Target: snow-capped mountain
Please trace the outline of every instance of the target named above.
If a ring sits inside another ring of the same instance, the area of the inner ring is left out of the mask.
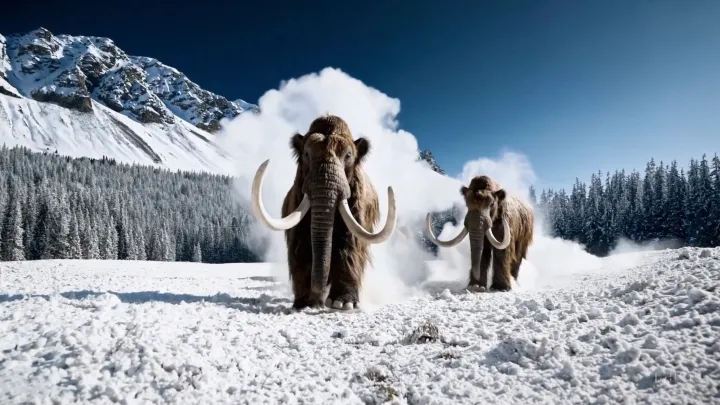
[[[130,163],[157,164],[174,169],[195,169],[226,172],[222,167],[227,159],[212,143],[212,133],[219,129],[219,122],[224,118],[231,119],[242,113],[259,111],[257,106],[241,100],[233,101],[203,89],[179,71],[152,58],[128,55],[107,38],[63,35],[54,35],[43,27],[25,34],[0,36],[0,142],[11,145],[20,144],[35,150],[52,150],[64,155],[99,157],[103,155]]]
[[[97,101],[142,123],[173,123],[180,118],[202,129],[212,132],[219,129],[219,119],[232,118],[246,111],[254,111],[258,107],[245,102],[237,103],[203,89],[177,70],[149,57],[128,56],[108,38],[62,35],[54,35],[42,27],[23,35],[13,35],[1,40],[4,44],[0,53],[3,59],[0,63],[0,71],[9,83],[23,95],[42,102],[52,102],[64,107],[86,112],[93,110],[91,100]]]

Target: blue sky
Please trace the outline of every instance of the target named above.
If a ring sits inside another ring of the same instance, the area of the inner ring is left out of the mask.
[[[690,158],[720,152],[720,1],[480,1],[470,0],[413,2],[319,1],[311,3],[269,0],[264,2],[187,3],[173,2],[75,2],[73,6],[49,2],[31,7],[7,6],[0,20],[1,33],[23,32],[42,26],[55,33],[111,37],[127,53],[154,57],[181,70],[200,85],[231,99],[242,98],[253,103],[268,89],[277,87],[280,81],[334,66],[401,101],[400,126],[416,135],[422,148],[432,149],[440,165],[453,175],[460,171],[464,162],[481,156],[494,157],[506,149],[527,154],[538,177],[537,187],[569,187],[577,176],[585,180],[596,170],[642,169],[650,157],[665,161],[676,159],[684,167]]]

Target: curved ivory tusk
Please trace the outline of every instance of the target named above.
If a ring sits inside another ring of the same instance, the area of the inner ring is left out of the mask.
[[[269,159],[260,165],[256,173],[252,186],[252,193],[251,197],[253,213],[257,219],[265,224],[269,228],[273,230],[280,231],[289,229],[297,225],[307,213],[311,206],[308,196],[304,195],[301,203],[294,211],[283,218],[279,219],[272,218],[265,209],[261,194],[265,171],[269,163]]]
[[[392,187],[388,187],[388,215],[385,226],[382,230],[375,234],[370,233],[359,224],[353,216],[348,204],[347,200],[342,200],[339,206],[340,213],[344,221],[350,232],[360,239],[372,244],[382,243],[390,237],[394,231],[396,223],[396,211],[394,193]]]
[[[506,249],[510,242],[511,237],[509,224],[505,218],[502,218],[503,225],[504,231],[504,237],[502,242],[499,242],[495,237],[493,233],[491,228],[488,228],[486,232],[486,236],[491,244],[497,249],[502,250]]]
[[[453,247],[460,243],[468,234],[467,228],[463,226],[463,227],[459,235],[452,239],[448,241],[441,241],[436,238],[431,229],[431,214],[428,213],[426,216],[426,220],[425,231],[426,235],[431,241],[439,246],[444,247]]]

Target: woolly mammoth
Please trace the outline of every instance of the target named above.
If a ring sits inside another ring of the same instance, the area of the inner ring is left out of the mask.
[[[296,134],[291,137],[290,146],[297,164],[294,182],[284,198],[281,219],[271,218],[265,210],[261,196],[262,183],[269,160],[264,162],[257,171],[252,188],[252,205],[255,216],[270,229],[285,232],[290,277],[293,288],[295,309],[321,306],[325,287],[331,286],[325,305],[340,309],[355,309],[359,300],[359,293],[365,269],[370,261],[370,244],[382,243],[392,235],[396,222],[394,191],[388,187],[388,215],[385,226],[378,233],[373,233],[380,216],[378,194],[361,166],[370,149],[370,141],[365,138],[354,140],[346,122],[340,117],[329,115],[315,118],[306,134]]]
[[[488,269],[492,259],[493,276],[490,291],[507,291],[511,289],[511,277],[517,281],[521,262],[526,257],[528,249],[533,240],[534,214],[532,207],[515,196],[509,195],[501,186],[488,176],[476,176],[471,181],[469,187],[462,186],[460,191],[464,198],[468,210],[464,222],[464,227],[458,236],[448,241],[441,241],[436,238],[430,227],[430,214],[427,215],[425,231],[428,238],[440,247],[454,247],[469,235],[471,259],[470,280],[468,286],[471,290],[484,291],[487,285]],[[500,242],[497,237],[502,237]]]

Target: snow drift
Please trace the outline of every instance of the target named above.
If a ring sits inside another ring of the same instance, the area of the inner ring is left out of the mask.
[[[365,168],[378,192],[382,214],[380,224],[384,223],[387,213],[386,187],[392,186],[395,192],[398,215],[398,229],[405,226],[421,229],[427,212],[449,209],[455,204],[463,204],[459,191],[473,176],[486,174],[496,179],[509,191],[527,200],[528,188],[535,178],[530,162],[520,153],[506,152],[495,158],[481,157],[465,164],[462,173],[454,177],[441,175],[431,170],[426,162],[418,161],[418,142],[412,134],[399,128],[396,118],[400,111],[400,101],[390,97],[337,69],[326,68],[321,71],[282,83],[279,89],[269,91],[258,100],[261,113],[257,115],[245,114],[223,123],[217,141],[239,161],[236,171],[238,196],[245,204],[249,204],[251,183],[257,169],[264,160],[270,159],[263,191],[266,207],[273,216],[280,217],[282,201],[294,178],[295,166],[289,145],[290,136],[296,131],[304,134],[313,118],[326,113],[338,114],[348,122],[355,138],[363,136],[369,139],[372,146]],[[381,305],[401,300],[415,292],[418,285],[427,280],[426,262],[435,258],[422,249],[416,240],[407,240],[398,230],[387,243],[372,246],[374,265],[368,270],[361,299],[366,304]],[[533,288],[535,279],[600,267],[600,259],[585,252],[577,244],[552,238],[544,234],[539,216],[536,226],[536,240],[529,254],[529,262],[523,265],[519,282],[522,288]],[[258,224],[253,230],[258,252],[265,254],[265,260],[285,263],[286,257],[283,232],[272,232]],[[469,244],[467,240],[452,249],[439,249],[449,278],[462,279],[466,277],[469,266]],[[448,223],[440,236],[445,239],[456,235],[459,230]],[[288,278],[284,270],[277,276]]]

